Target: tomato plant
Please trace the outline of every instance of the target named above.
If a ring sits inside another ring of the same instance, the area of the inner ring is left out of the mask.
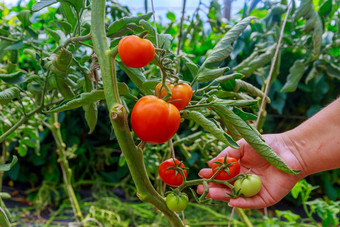
[[[179,109],[177,110],[183,110],[188,104],[190,102],[193,95],[193,91],[191,86],[189,84],[185,83],[178,84],[166,83],[169,88],[171,92],[171,96],[169,101]],[[160,83],[156,86],[155,91],[155,95],[160,97],[161,98],[165,97],[167,95],[167,91],[164,87],[161,89],[162,83]]]
[[[121,59],[123,63],[127,66],[135,68],[139,68],[143,67],[147,65],[153,60],[155,53],[155,49],[153,45],[149,40],[145,39],[139,37],[134,35],[130,35],[125,37],[121,39],[118,45],[118,52]]]
[[[173,211],[177,212],[185,210],[188,205],[189,199],[188,201],[188,196],[184,193],[179,194],[181,195],[176,195],[175,193],[171,193],[166,196],[166,203],[169,209]]]
[[[187,172],[185,168],[185,165],[178,160],[176,159],[171,158],[167,160],[166,160],[160,164],[158,172],[162,180],[168,185],[176,187],[181,185],[183,182],[183,177],[178,170],[174,169],[177,167],[182,168],[185,177],[187,177]]]
[[[239,179],[235,181],[234,185],[236,192],[238,192],[245,197],[251,197],[255,195],[260,192],[261,186],[261,180],[259,176],[255,174],[248,174],[245,178]]]
[[[227,167],[221,170],[215,177],[215,179],[220,180],[228,180],[234,177],[240,173],[240,165],[238,161],[234,158],[230,157],[226,157],[226,163]],[[216,171],[217,172],[224,162],[225,157],[221,157],[217,159],[216,160],[211,166],[212,169],[215,175]]]
[[[133,130],[138,137],[143,141],[153,144],[161,144],[167,141],[172,138],[177,131],[179,127],[180,123],[180,114],[177,108],[173,105],[166,102],[165,101],[154,96],[145,96],[138,100],[134,107],[132,111],[131,118],[131,123]]]

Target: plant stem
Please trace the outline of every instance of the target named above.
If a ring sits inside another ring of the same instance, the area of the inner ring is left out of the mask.
[[[126,111],[123,105],[121,105],[117,84],[115,64],[115,59],[111,56],[108,44],[106,39],[105,24],[105,0],[92,0],[91,29],[92,39],[94,46],[94,48],[98,57],[103,80],[105,97],[108,106],[110,119],[117,139],[126,161],[132,177],[137,189],[137,194],[140,200],[151,203],[165,215],[172,226],[177,227],[184,226],[179,216],[174,212],[168,209],[164,198],[155,190],[150,181],[145,168],[143,154],[141,150],[136,147],[129,128]]]
[[[59,161],[62,172],[65,185],[73,211],[75,215],[76,220],[79,222],[83,221],[83,218],[80,207],[72,186],[71,184],[72,170],[70,169],[68,161],[66,155],[66,146],[63,141],[60,129],[60,125],[58,122],[58,113],[53,113],[52,115],[51,113],[50,124],[50,129],[55,140],[57,147],[57,152],[59,157],[58,161]]]
[[[182,14],[180,23],[179,32],[178,40],[177,53],[177,57],[179,54],[181,49],[181,45],[183,33],[183,26],[185,11],[186,4],[186,0],[183,0],[182,10]]]
[[[6,164],[7,159],[6,154],[7,156],[7,148],[5,140],[2,144],[2,152],[1,161],[0,165]],[[2,180],[4,172],[0,171],[0,192],[2,192],[2,188],[3,178]]]

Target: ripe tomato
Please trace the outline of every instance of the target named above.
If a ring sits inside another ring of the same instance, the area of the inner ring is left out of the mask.
[[[228,166],[229,170],[229,175],[225,170],[221,170],[215,177],[215,179],[220,180],[228,180],[234,177],[240,173],[240,165],[238,161],[234,158],[230,157],[227,157],[227,164],[233,163],[235,163]],[[216,173],[218,171],[218,167],[222,166],[221,165],[217,163],[214,163],[217,162],[224,163],[224,157],[219,157],[211,166],[213,173]]]
[[[131,122],[132,128],[136,135],[143,141],[153,144],[161,144],[167,141],[172,138],[177,131],[179,127],[180,123],[180,114],[177,108],[173,105],[168,103],[163,100],[151,95],[149,96],[145,96],[138,100],[134,107],[132,111],[131,118]]]
[[[192,87],[188,84],[184,83],[180,84],[173,84],[167,83],[168,86],[171,92],[171,96],[169,101],[173,101],[174,102],[170,102],[177,107],[179,111],[180,110],[184,109],[188,104],[191,100],[193,93]],[[160,83],[156,86],[155,91],[155,95],[160,97],[161,98],[165,97],[167,93],[166,88],[165,90],[164,86],[159,94],[159,90],[161,87],[162,83]]]
[[[245,197],[251,197],[255,195],[260,192],[261,186],[261,180],[259,176],[254,174],[248,174],[245,178],[236,180],[234,184],[234,185],[236,192],[240,191],[240,195],[242,195]]]
[[[122,61],[126,66],[135,68],[139,68],[143,67],[147,65],[153,60],[155,53],[155,49],[153,45],[149,40],[140,38],[140,37],[134,35],[130,35],[125,37],[121,39],[118,45],[118,52],[120,57]]]
[[[183,178],[181,174],[177,171],[174,169],[169,169],[169,167],[175,167],[175,161],[176,163],[176,165],[183,169],[183,174],[184,172],[185,177],[187,177],[187,172],[185,168],[184,164],[182,162],[179,166],[180,161],[176,159],[171,158],[167,160],[166,160],[160,164],[158,172],[162,180],[168,185],[176,187],[181,185],[183,182]]]
[[[173,194],[175,193],[171,193],[166,196],[166,203],[168,208],[173,211],[177,212],[185,210],[188,205],[189,199],[188,201],[188,197],[185,193],[181,193],[180,195]]]

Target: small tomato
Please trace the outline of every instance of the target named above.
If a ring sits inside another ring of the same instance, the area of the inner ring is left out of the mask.
[[[235,181],[234,185],[236,192],[240,191],[240,195],[242,195],[245,197],[251,197],[257,194],[261,189],[261,180],[259,176],[255,174],[248,174],[245,178],[239,179]]]
[[[171,96],[169,101],[179,109],[177,110],[183,110],[188,104],[191,100],[193,93],[192,87],[188,84],[184,83],[179,84],[175,84],[167,83],[167,85],[169,88],[171,92]],[[166,89],[163,87],[159,93],[162,83],[160,83],[156,86],[155,91],[155,95],[160,97],[161,98],[165,97],[167,93]]]
[[[240,173],[240,165],[238,161],[234,158],[230,157],[227,157],[226,163],[231,165],[228,166],[229,170],[229,175],[228,173],[225,169],[221,170],[215,177],[215,179],[220,180],[228,180],[234,177]],[[222,165],[218,164],[220,163],[224,163],[224,157],[219,157],[221,158],[216,159],[214,163],[211,166],[212,169],[214,174],[218,171],[218,168]],[[220,162],[218,163],[215,162]],[[232,163],[234,164],[231,164]]]
[[[177,195],[173,193],[171,193],[166,196],[166,203],[168,208],[173,211],[178,212],[185,210],[188,205],[189,202],[188,197],[185,193],[181,193],[180,195]]]
[[[134,35],[130,35],[123,38],[119,41],[118,48],[118,52],[120,57],[122,61],[126,66],[135,68],[139,68],[143,67],[147,65],[153,60],[155,53],[155,49],[153,45],[149,40],[145,39],[139,37]]]
[[[180,161],[176,159],[171,158],[167,160],[166,160],[160,164],[158,173],[162,180],[168,185],[176,187],[181,185],[183,182],[183,178],[181,174],[177,171],[175,169],[171,169],[171,167],[173,167],[178,166],[183,169],[183,174],[184,172],[185,177],[187,177],[187,172],[183,163],[182,162],[180,166],[179,163],[181,162]]]

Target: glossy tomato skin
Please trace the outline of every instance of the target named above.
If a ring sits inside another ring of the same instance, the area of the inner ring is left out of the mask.
[[[245,197],[251,197],[255,195],[260,192],[261,188],[261,180],[259,176],[254,174],[249,174],[243,179],[239,179],[235,181],[234,185],[236,192],[240,191],[240,195],[242,195]]]
[[[188,205],[189,199],[188,201],[188,197],[185,193],[181,193],[180,195],[173,194],[175,193],[171,193],[166,196],[166,201],[167,207],[171,210],[175,212],[179,212],[185,210]]]
[[[193,93],[192,87],[188,84],[184,83],[180,84],[176,84],[167,83],[168,86],[171,91],[171,97],[169,101],[179,109],[177,110],[182,110],[188,105],[191,100]],[[160,83],[156,86],[155,91],[155,96],[159,96],[161,98],[165,97],[167,93],[166,89],[163,87],[160,93],[159,93],[162,83]]]
[[[175,165],[174,160],[175,159],[171,158],[167,160],[166,160],[160,164],[158,172],[162,180],[168,185],[175,187],[179,186],[183,183],[183,179],[182,175],[174,169],[167,169],[170,167],[174,167]],[[184,174],[186,178],[187,176],[187,172],[184,168],[183,171]],[[176,165],[179,165],[180,161],[176,159],[175,158]],[[184,164],[182,162],[181,165],[178,167],[185,168]]]
[[[231,163],[235,163],[236,164],[231,164],[229,167],[230,174],[228,174],[225,170],[221,170],[215,177],[215,179],[220,180],[228,180],[234,177],[240,173],[240,165],[238,161],[234,158],[230,157],[227,157],[227,164]],[[220,167],[220,165],[216,163],[212,163],[211,167],[214,173],[218,171],[218,169],[216,168]],[[224,163],[224,157],[221,157],[217,159],[214,161],[216,162]]]
[[[168,103],[163,100],[151,95],[149,96],[145,96],[138,100],[133,109],[131,115],[131,122],[132,128],[136,135],[143,141],[153,144],[161,144],[167,141],[172,138],[177,131],[179,127],[180,123],[180,114],[177,108],[173,105]]]
[[[143,67],[147,65],[153,60],[155,53],[155,49],[153,45],[149,40],[145,39],[139,37],[134,35],[130,35],[125,37],[121,39],[118,45],[118,52],[120,57],[122,61],[126,66],[135,68],[139,68]]]

